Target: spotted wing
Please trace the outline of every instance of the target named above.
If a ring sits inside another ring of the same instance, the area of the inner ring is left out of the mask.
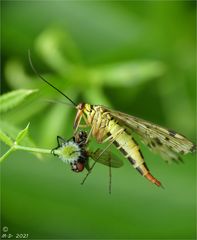
[[[123,166],[123,161],[119,158],[118,158],[112,153],[108,151],[103,152],[103,150],[102,149],[98,149],[94,152],[90,153],[90,157],[95,161],[104,165],[113,167],[114,168],[121,168],[119,167]]]
[[[175,132],[175,131],[164,128],[160,126],[144,120],[124,113],[116,111],[111,110],[107,108],[103,107],[104,110],[108,112],[113,117],[121,124],[125,126],[132,131],[139,135],[144,143],[155,152],[160,154],[165,160],[171,159],[176,161],[181,160],[178,154],[186,154],[190,152],[194,152],[196,150],[196,146],[184,136]]]

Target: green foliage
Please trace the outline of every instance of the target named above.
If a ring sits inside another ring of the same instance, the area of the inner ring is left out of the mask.
[[[5,121],[0,121],[0,130],[2,134],[2,135],[6,136],[12,140],[12,144],[13,143],[13,139],[16,139],[18,135],[21,131],[19,127],[17,127],[10,123]],[[34,142],[30,136],[26,135],[24,139],[23,137],[20,141],[23,145],[34,147],[35,147],[35,146]],[[2,139],[1,140],[6,144],[9,146],[10,146],[9,142],[1,136]]]
[[[38,91],[36,90],[31,90],[21,89],[13,91],[12,91],[8,93],[4,94],[0,97],[0,103],[1,107],[0,110],[0,114],[4,113],[12,109],[18,105],[19,105],[26,100],[25,99],[30,95],[33,94]]]
[[[8,137],[1,129],[0,132],[0,139],[6,144],[10,147],[8,151],[2,156],[0,158],[0,162],[2,161],[9,156],[12,152],[16,150],[17,146],[23,139],[27,134],[28,133],[29,123],[28,124],[25,129],[21,130],[18,134],[15,140],[16,141],[12,141],[10,137]]]
[[[16,145],[18,145],[26,136],[28,132],[29,124],[27,126],[24,130],[20,131],[10,123],[5,121],[5,122],[1,120],[0,123],[1,127],[0,128],[0,140],[10,147],[10,149],[1,157],[1,161],[5,159],[9,154],[15,150]],[[7,112],[13,110],[18,106],[24,102],[25,102],[27,97],[38,91],[36,90],[29,90],[22,89],[18,90],[12,91],[11,92],[4,94],[0,97],[1,110],[0,112],[2,117],[6,117]],[[32,142],[28,137],[25,141],[30,143],[31,146]],[[16,139],[14,140],[11,139]]]
[[[38,151],[34,145],[45,147],[48,151],[56,146],[56,136],[60,135],[67,139],[73,135],[73,124],[75,109],[63,104],[58,105],[46,103],[46,99],[68,102],[65,99],[35,76],[28,63],[27,50],[31,49],[33,62],[39,72],[53,84],[59,88],[76,102],[88,102],[94,104],[101,104],[151,121],[177,131],[194,140],[196,125],[196,25],[195,21],[196,9],[196,1],[47,1],[32,1],[27,3],[23,1],[2,1],[2,74],[5,81],[3,92],[24,89],[40,89],[38,93],[33,93],[23,99],[19,104],[12,101],[2,114],[0,138],[5,143],[11,145],[22,128],[30,121],[29,134],[20,143],[28,152],[16,151],[10,155],[10,151],[3,143],[0,150],[8,156],[8,161],[2,161],[2,226],[8,226],[10,233],[29,233],[29,238],[52,238],[91,239],[100,238],[123,239],[195,239],[196,225],[196,185],[195,156],[189,155],[185,157],[185,164],[178,166],[167,166],[142,146],[142,151],[150,170],[165,186],[165,191],[161,191],[141,177],[118,152],[118,157],[124,161],[124,167],[112,170],[112,195],[108,197],[108,168],[97,163],[83,188],[79,185],[84,176],[71,172],[69,167],[57,159],[44,156],[45,161],[38,161],[37,156],[29,154],[31,148]]]
[[[14,142],[13,142],[11,138],[5,134],[1,129],[0,132],[0,140],[9,146],[12,146]]]
[[[51,154],[51,150],[49,149],[34,148],[30,147],[23,146],[19,145],[23,139],[27,136],[30,123],[29,122],[25,129],[21,130],[17,135],[16,139],[13,142],[10,137],[5,134],[1,129],[0,132],[0,140],[6,144],[10,147],[0,158],[0,162],[1,162],[7,158],[11,153],[17,150],[21,150],[35,153],[35,154],[39,159],[40,157],[40,153],[44,153]]]
[[[132,87],[136,84],[142,84],[153,79],[160,77],[164,74],[165,70],[164,64],[158,61],[158,62],[149,61],[143,62],[144,61],[137,62],[133,61],[131,62],[127,61],[129,62],[123,62],[96,67],[92,69],[90,69],[88,73],[89,79],[94,82],[94,84],[102,85],[101,84],[111,87]]]
[[[16,143],[17,144],[18,144],[22,141],[25,136],[26,138],[26,136],[28,133],[28,131],[30,123],[29,122],[25,129],[21,130],[18,134],[15,141]]]
[[[0,132],[0,140],[4,143],[10,147],[0,158],[0,162],[7,158],[10,154],[11,153],[17,149],[35,152],[37,157],[40,158],[40,155],[38,154],[40,150],[26,147],[23,147],[19,145],[24,139],[27,136],[30,123],[27,124],[26,128],[20,131],[17,130],[11,123],[0,121],[1,125]],[[7,111],[12,110],[26,100],[26,97],[37,91],[38,90],[26,90],[20,89],[22,90],[16,90],[9,93],[5,94],[0,97],[1,110],[1,114],[4,113],[4,116]],[[26,141],[27,144],[33,145],[31,139],[27,138]],[[16,134],[16,138],[12,137]],[[47,153],[50,153],[50,150],[48,150]],[[10,133],[10,135],[7,134]],[[11,140],[14,139],[16,140]]]

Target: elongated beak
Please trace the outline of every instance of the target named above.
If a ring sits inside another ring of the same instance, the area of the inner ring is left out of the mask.
[[[81,120],[82,114],[83,114],[82,110],[78,110],[76,115],[73,128],[75,129],[73,130],[77,130],[80,122]]]

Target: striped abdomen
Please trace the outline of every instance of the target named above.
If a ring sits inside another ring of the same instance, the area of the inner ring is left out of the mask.
[[[125,129],[120,126],[110,115],[110,113],[106,112],[103,111],[102,107],[98,106],[93,106],[85,103],[84,112],[86,115],[86,121],[88,125],[92,128],[92,136],[94,136],[99,143],[102,143],[104,139],[105,141],[106,136],[110,137],[111,136],[112,137],[111,141],[113,141],[113,143],[124,155],[139,172],[150,181],[158,186],[161,186],[161,184],[157,179],[152,176],[147,167],[145,163],[139,147],[132,137],[127,133],[126,133]]]
[[[147,178],[150,181],[158,186],[161,186],[161,184],[157,179],[152,176],[144,161],[143,156],[140,150],[138,145],[135,141],[116,121],[112,120],[111,119],[108,123],[108,136],[112,135],[114,140],[114,144],[132,164],[134,168],[136,168],[140,174]],[[117,137],[117,132],[121,132],[120,133]]]

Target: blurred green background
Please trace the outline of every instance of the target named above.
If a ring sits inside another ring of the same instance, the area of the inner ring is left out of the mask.
[[[77,102],[83,101],[94,104],[103,104],[113,108],[145,119],[180,132],[195,142],[195,113],[196,85],[195,80],[196,54],[195,23],[196,5],[194,1],[41,1],[2,1],[2,93],[17,89],[39,89],[40,91],[27,98],[24,103],[1,116],[1,127],[14,138],[18,129],[22,129],[31,121],[29,135],[36,146],[50,149],[56,146],[56,136],[72,137],[72,126],[76,110],[66,105],[50,103],[46,99],[68,101],[42,82],[33,72],[27,59],[27,50],[31,49],[33,62],[39,72],[51,82]],[[195,239],[196,223],[196,169],[195,156],[191,154],[184,157],[184,164],[166,164],[159,156],[155,155],[142,145],[141,149],[152,174],[164,184],[165,190],[158,188],[139,175],[125,159],[119,154],[124,161],[124,167],[112,170],[112,195],[108,194],[109,175],[107,166],[97,164],[84,186],[79,185],[86,173],[77,174],[70,171],[70,167],[53,156],[43,155],[42,160],[26,152],[15,152],[1,164],[1,226],[8,226],[10,234],[21,233],[28,233],[30,239],[141,239]],[[5,152],[7,147],[1,143],[1,153]]]

